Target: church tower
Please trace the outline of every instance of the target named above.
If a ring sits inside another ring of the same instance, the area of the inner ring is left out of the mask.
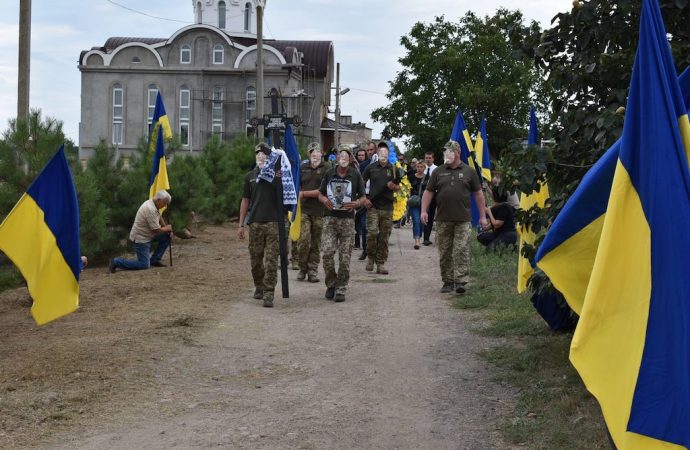
[[[256,8],[257,4],[265,4],[266,0],[192,0],[194,11],[195,23],[209,25],[217,27],[230,35],[245,37],[256,37]]]

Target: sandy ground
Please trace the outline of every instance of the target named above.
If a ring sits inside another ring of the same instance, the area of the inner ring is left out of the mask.
[[[324,299],[325,284],[295,282],[296,272],[290,270],[291,299],[277,297],[274,309],[265,309],[253,298],[246,243],[237,241],[234,227],[206,227],[194,240],[176,241],[174,267],[110,274],[103,268],[88,268],[82,275],[81,308],[74,314],[39,329],[27,314],[31,302],[24,288],[0,294],[0,448],[114,449],[223,448],[262,448],[349,449],[353,448],[468,449],[506,448],[497,430],[498,422],[513,409],[514,392],[491,381],[491,373],[475,354],[493,343],[471,332],[477,316],[450,308],[447,296],[440,294],[436,247],[412,250],[410,229],[393,230],[388,277],[366,273],[363,263],[353,258],[348,299],[340,305]]]

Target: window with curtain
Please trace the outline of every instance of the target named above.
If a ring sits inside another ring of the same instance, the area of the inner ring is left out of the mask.
[[[182,86],[180,89],[179,104],[179,131],[181,143],[184,146],[190,146],[191,142],[190,135],[191,109],[191,90],[186,86]]]

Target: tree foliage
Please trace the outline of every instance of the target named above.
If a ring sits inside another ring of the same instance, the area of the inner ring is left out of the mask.
[[[510,37],[514,48],[532,61],[546,83],[547,99],[551,108],[551,116],[544,115],[543,135],[552,138],[553,144],[540,149],[524,149],[518,142],[503,157],[504,177],[508,188],[528,193],[537,188],[540,182],[548,178],[551,200],[550,207],[544,210],[520,211],[517,217],[521,222],[538,230],[543,229],[553,221],[586,172],[621,135],[634,59],[637,47],[641,0],[625,0],[614,2],[600,0],[576,1],[571,10],[555,16],[549,29],[543,31],[533,30],[532,34],[511,33]],[[690,17],[690,7],[687,1],[661,0],[660,2],[671,46],[679,73],[690,64],[690,32],[686,26]],[[526,255],[534,255],[536,248],[525,247]]]
[[[535,22],[526,26],[521,12],[499,9],[494,15],[481,18],[470,11],[456,23],[438,16],[433,23],[416,23],[408,34],[400,39],[407,53],[399,61],[403,68],[391,82],[388,94],[389,105],[377,109],[371,114],[374,120],[387,124],[387,131],[393,135],[406,136],[408,146],[417,156],[429,149],[439,150],[450,135],[458,107],[462,108],[465,119],[471,132],[478,128],[482,114],[486,112],[491,150],[496,154],[508,147],[511,140],[523,137],[530,104],[535,101],[541,89],[537,71],[525,55],[514,51],[510,39],[521,35],[527,37],[539,30]]]

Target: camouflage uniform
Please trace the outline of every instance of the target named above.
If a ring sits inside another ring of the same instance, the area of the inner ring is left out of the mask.
[[[371,208],[367,213],[367,255],[369,259],[374,261],[378,265],[382,265],[388,260],[388,244],[393,224],[392,220],[393,210],[389,211],[381,209]]]
[[[320,247],[322,236],[323,226],[323,217],[312,215],[302,214],[301,219],[301,231],[300,238],[298,242],[298,252],[299,270],[307,274],[314,279],[317,275],[320,258]]]
[[[350,263],[352,250],[354,242],[354,218],[341,218],[328,216],[323,218],[323,241],[322,239],[323,264],[325,275],[325,282],[327,287],[336,287],[334,292],[344,294],[347,288],[350,274]],[[339,263],[337,273],[335,267],[335,254],[337,250],[339,257]]]
[[[469,243],[471,232],[471,222],[453,222],[437,221],[437,238],[440,260],[441,278],[444,283],[454,283],[457,284],[469,282],[469,268],[470,258]]]
[[[279,241],[278,224],[274,222],[268,222],[264,223],[252,223],[248,225],[249,229],[249,249],[252,275],[255,287],[262,290],[265,293],[273,293],[277,282],[277,273],[279,253]]]

